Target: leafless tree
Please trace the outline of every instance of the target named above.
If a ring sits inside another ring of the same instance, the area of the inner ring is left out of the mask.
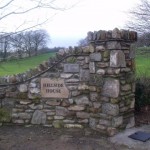
[[[0,3],[0,21],[1,25],[5,23],[5,25],[0,29],[0,33],[6,32],[5,28],[6,29],[8,29],[9,24],[13,24],[14,26],[14,31],[10,31],[14,33],[11,34],[13,34],[17,32],[24,31],[41,25],[49,20],[53,15],[57,13],[57,11],[63,11],[72,8],[75,4],[68,3],[70,5],[66,4],[70,1],[66,0],[65,1],[59,0],[1,0]],[[43,13],[46,15],[43,17],[39,16],[39,14],[41,14]],[[10,21],[9,23],[6,21]],[[38,12],[38,16],[37,14]]]
[[[146,33],[150,32],[150,0],[140,0],[140,2],[136,7],[131,10],[129,16],[130,14],[129,19],[130,19],[127,23],[127,27],[131,29],[135,30],[140,34]]]
[[[46,30],[35,30],[37,31],[33,31],[32,34],[32,41],[35,54],[36,56],[37,54],[39,49],[45,48],[47,45],[47,43],[50,39],[48,33],[47,34]]]
[[[30,30],[32,31],[25,31],[11,36],[11,45],[14,52],[17,52],[18,56],[21,58],[23,53],[24,53],[28,54],[29,58],[31,55],[37,55],[39,49],[45,48],[47,45],[48,40],[49,42],[49,36],[45,30],[32,30],[34,31]]]

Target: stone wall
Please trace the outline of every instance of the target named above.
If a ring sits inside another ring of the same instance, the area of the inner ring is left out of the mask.
[[[45,126],[59,128],[63,127],[70,128],[74,127],[81,128],[89,127],[100,132],[111,136],[118,132],[121,129],[129,128],[134,126],[134,92],[135,88],[134,77],[134,43],[137,38],[137,33],[132,31],[122,30],[118,30],[117,28],[111,31],[107,31],[89,32],[88,35],[89,45],[84,47],[77,47],[67,50],[62,50],[58,52],[55,58],[51,58],[38,66],[38,67],[21,74],[11,76],[1,77],[0,80],[0,120],[1,124],[21,124],[25,125],[36,124],[40,124]]]

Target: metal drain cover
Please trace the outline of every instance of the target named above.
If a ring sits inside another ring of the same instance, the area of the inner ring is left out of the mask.
[[[136,132],[128,137],[130,137],[130,138],[144,142],[145,142],[150,139],[150,133],[142,132],[143,131],[139,131],[137,132]]]

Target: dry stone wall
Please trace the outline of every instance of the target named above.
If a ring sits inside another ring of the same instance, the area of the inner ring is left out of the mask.
[[[100,132],[111,136],[117,133],[121,129],[129,128],[134,126],[134,89],[135,91],[134,74],[135,69],[134,62],[134,49],[135,51],[134,43],[137,39],[137,33],[132,31],[122,30],[118,30],[117,28],[111,31],[107,31],[89,32],[88,35],[89,45],[84,47],[77,47],[67,50],[60,50],[57,54],[55,58],[51,58],[38,66],[38,67],[21,74],[3,77],[0,78],[0,122],[3,124],[41,125],[58,128],[64,127],[69,128],[84,128],[89,127]]]

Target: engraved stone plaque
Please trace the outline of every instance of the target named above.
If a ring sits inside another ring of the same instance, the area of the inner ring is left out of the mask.
[[[79,64],[64,64],[64,72],[67,73],[78,73],[79,71]]]
[[[69,94],[69,91],[66,87],[63,79],[53,79],[45,78],[41,78],[41,93],[42,97],[47,98],[68,98]]]

